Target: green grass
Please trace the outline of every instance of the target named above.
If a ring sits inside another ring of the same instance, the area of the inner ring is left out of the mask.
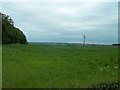
[[[39,44],[41,45],[3,45],[3,53],[2,51],[3,57],[3,62],[2,60],[3,68],[3,88],[21,88],[19,87],[26,88],[35,88],[79,88],[90,87],[94,85],[97,85],[101,83],[116,82],[118,79],[118,52],[116,47],[106,46],[89,46],[61,45],[43,45]]]
[[[2,45],[0,45],[0,89],[2,89]]]

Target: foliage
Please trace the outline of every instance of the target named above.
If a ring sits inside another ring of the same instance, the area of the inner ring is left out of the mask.
[[[14,26],[14,21],[11,19],[12,18],[7,15],[0,13],[0,17],[2,18],[2,43],[5,44],[11,44],[15,43],[26,44],[27,42],[26,37],[23,33],[23,32],[19,30],[19,29]]]
[[[120,84],[117,82],[107,82],[109,83],[104,83],[96,85],[92,87],[93,89],[94,90],[120,90]]]

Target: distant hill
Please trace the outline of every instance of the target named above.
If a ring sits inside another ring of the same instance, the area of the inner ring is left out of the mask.
[[[14,22],[11,18],[11,17],[5,14],[0,13],[0,19],[2,19],[2,44],[16,44],[14,43],[23,44],[27,44],[28,43],[26,37],[20,29],[15,27],[14,24]]]

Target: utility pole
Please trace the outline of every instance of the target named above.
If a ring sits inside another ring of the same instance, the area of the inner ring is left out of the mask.
[[[83,35],[83,45],[85,45],[85,43],[86,35]]]

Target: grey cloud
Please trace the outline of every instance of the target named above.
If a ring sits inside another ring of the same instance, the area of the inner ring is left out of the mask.
[[[107,3],[103,2],[105,3],[96,3],[90,6],[90,4],[88,3],[7,3],[8,6],[3,5],[3,12],[7,13],[5,14],[10,14],[15,22],[16,26],[19,26],[27,36],[28,40],[31,41],[56,41],[75,42],[80,42],[82,41],[82,37],[80,35],[86,34],[88,36],[87,40],[88,42],[105,43],[110,43],[117,42],[117,38],[116,38],[118,33],[117,32],[117,4],[115,3]],[[66,14],[65,10],[63,13],[58,10],[61,10],[65,8],[65,9],[74,8],[72,13],[70,10]],[[75,9],[77,10],[75,13],[74,10]],[[99,37],[102,36],[101,38]]]

